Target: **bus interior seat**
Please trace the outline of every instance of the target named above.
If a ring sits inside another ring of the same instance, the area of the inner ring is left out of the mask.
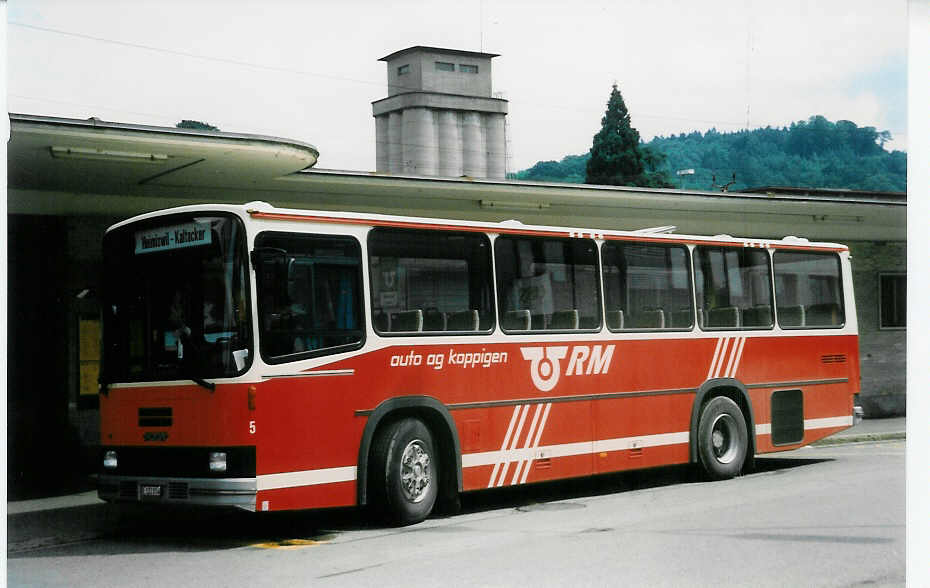
[[[554,312],[551,318],[549,328],[555,330],[574,330],[579,328],[579,314],[577,309],[572,309],[568,310],[563,310]]]
[[[429,309],[426,309],[423,314],[423,331],[444,331],[447,327],[447,317],[445,313],[441,312],[438,309],[433,308]]]
[[[529,330],[531,323],[531,317],[529,309],[523,309],[519,310],[506,311],[502,318],[502,327],[507,330]]]
[[[547,319],[546,315],[542,314],[531,314],[531,329],[536,330],[545,330],[547,327]]]
[[[685,307],[675,311],[670,312],[671,328],[690,328],[693,324],[693,313],[691,307]]]
[[[381,332],[386,332],[390,331],[390,315],[381,309],[376,309],[373,318],[373,324],[376,331]]]
[[[780,326],[787,327],[805,326],[805,310],[803,305],[794,306],[778,307],[778,319]]]
[[[665,328],[665,314],[663,310],[659,308],[649,309],[644,308],[636,313],[631,313],[627,328],[636,328],[659,329]]]
[[[824,303],[811,305],[807,307],[805,313],[806,325],[813,326],[841,325],[843,321],[840,311],[839,305],[834,303]]]
[[[706,327],[717,328],[724,328],[729,327],[736,328],[740,326],[739,321],[739,309],[734,306],[727,306],[708,309],[706,312]]]
[[[392,332],[418,332],[423,330],[423,312],[419,309],[412,309],[391,314],[390,328]]]
[[[770,305],[757,305],[753,307],[741,309],[741,326],[746,327],[771,327],[773,323],[772,309]]]
[[[446,318],[447,324],[446,329],[450,331],[479,331],[479,313],[477,309],[466,310],[448,313]]]
[[[607,324],[609,329],[618,330],[624,328],[624,313],[622,309],[615,310],[610,310],[606,312],[606,316]]]

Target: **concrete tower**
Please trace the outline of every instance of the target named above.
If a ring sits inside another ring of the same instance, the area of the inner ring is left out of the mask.
[[[493,54],[419,46],[413,46],[381,58],[387,65],[389,97],[373,102],[372,107],[376,125],[376,170],[380,172],[457,177],[464,175],[474,177],[504,179],[506,171],[505,121],[508,105],[507,100],[491,97],[491,59],[499,55]]]

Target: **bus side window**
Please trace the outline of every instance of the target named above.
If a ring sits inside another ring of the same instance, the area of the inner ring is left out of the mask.
[[[369,233],[368,243],[374,330],[383,335],[437,335],[453,332],[457,334],[490,332],[494,323],[490,250],[490,242],[485,234],[385,228],[376,228]]]
[[[845,314],[839,256],[832,253],[778,250],[773,253],[775,285],[776,310],[779,326],[783,328],[839,328],[845,324]]]
[[[274,248],[283,252],[286,271],[280,275],[269,272],[258,273],[259,308],[261,331],[260,349],[263,357],[272,364],[339,352],[361,345],[363,338],[361,302],[361,266],[360,247],[354,237],[268,232],[256,237],[256,247]],[[281,280],[281,287],[276,287],[269,280]]]
[[[609,329],[613,331],[628,330],[657,330],[670,329],[687,330],[692,328],[694,316],[687,249],[683,246],[619,241],[604,243],[602,250],[607,323]]]
[[[495,241],[495,254],[500,321],[504,331],[562,331],[599,329],[601,325],[600,284],[596,246],[592,240],[574,238],[528,237],[504,235]]]
[[[694,251],[694,268],[699,321],[702,329],[771,329],[774,324],[770,270],[770,259],[767,251],[759,248],[698,246]]]

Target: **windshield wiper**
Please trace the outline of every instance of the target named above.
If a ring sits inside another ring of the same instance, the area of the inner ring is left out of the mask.
[[[181,375],[193,381],[194,383],[207,389],[212,393],[215,389],[216,385],[197,376],[188,373],[192,362],[190,360],[191,354],[189,353],[179,359],[179,366],[181,371]],[[188,347],[198,358],[200,349],[194,343],[188,332],[180,329],[179,334],[180,339],[179,343]]]
[[[215,383],[212,383],[198,377],[184,374],[195,383],[207,389],[212,393],[215,389],[216,386]]]

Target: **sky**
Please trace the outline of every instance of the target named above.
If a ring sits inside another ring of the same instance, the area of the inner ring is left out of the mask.
[[[539,161],[588,152],[603,115],[612,84],[617,83],[642,139],[716,128],[719,132],[788,124],[817,115],[890,131],[894,139],[885,148],[907,150],[907,3],[903,0],[767,0],[691,1],[585,0],[573,3],[547,0],[416,0],[268,1],[223,0],[132,2],[116,0],[8,0],[7,92],[9,112],[170,126],[185,118],[209,122],[224,131],[270,135],[312,144],[320,150],[319,168],[368,171],[375,169],[375,134],[371,103],[387,96],[385,55],[410,46],[424,45],[501,54],[493,60],[493,92],[509,100],[507,121],[508,171],[520,171]]]

